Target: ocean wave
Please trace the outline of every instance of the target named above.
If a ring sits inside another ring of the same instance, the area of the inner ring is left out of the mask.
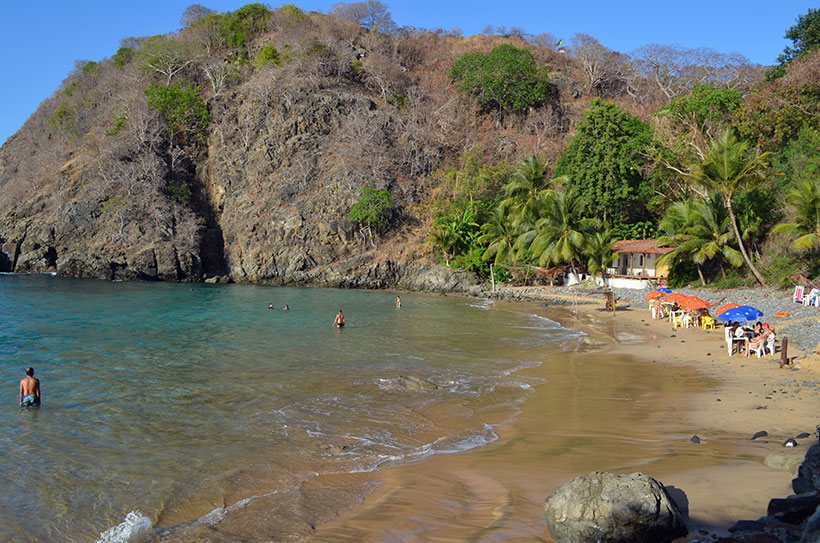
[[[138,511],[131,511],[126,516],[123,522],[101,533],[97,543],[128,543],[134,536],[145,532],[151,528],[152,524],[151,519],[143,515]]]

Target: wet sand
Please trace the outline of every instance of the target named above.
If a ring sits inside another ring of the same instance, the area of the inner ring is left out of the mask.
[[[796,369],[779,369],[774,358],[728,358],[721,331],[673,330],[666,321],[652,321],[647,310],[621,310],[613,317],[594,305],[543,309],[543,304],[528,304],[549,317],[590,334],[577,352],[545,353],[545,363],[527,372],[543,380],[524,404],[518,417],[498,426],[499,441],[469,453],[435,457],[415,464],[384,469],[375,474],[380,486],[369,497],[326,524],[316,526],[316,531],[305,540],[313,543],[346,541],[381,542],[496,542],[551,541],[544,518],[543,501],[556,486],[588,471],[644,472],[664,482],[687,515],[691,538],[700,529],[723,535],[736,520],[763,516],[770,498],[789,495],[792,473],[766,466],[762,460],[772,452],[802,456],[814,436],[795,449],[783,449],[781,442],[792,435],[815,430],[820,409],[818,389],[799,386],[804,380],[818,380],[817,359],[798,361]],[[766,430],[771,437],[753,441],[749,439],[757,430]],[[703,438],[702,444],[689,442],[693,433]]]

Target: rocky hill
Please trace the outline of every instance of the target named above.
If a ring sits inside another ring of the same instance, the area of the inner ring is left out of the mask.
[[[386,35],[352,21],[287,6],[271,11],[257,4],[226,14],[204,14],[173,35],[126,39],[111,59],[83,62],[0,150],[0,271],[47,272],[83,277],[193,281],[222,276],[240,282],[382,287],[397,284],[418,288],[460,279],[436,273],[427,243],[432,201],[442,189],[442,169],[455,165],[468,149],[479,149],[485,160],[514,162],[533,154],[555,159],[583,107],[596,95],[614,98],[639,115],[664,98],[659,89],[641,89],[609,63],[591,74],[583,58],[517,36],[462,37],[453,33],[402,29]],[[521,112],[487,111],[457,90],[448,71],[465,52],[488,51],[503,42],[528,50],[549,74],[551,101]],[[375,237],[348,218],[349,212],[365,187],[388,190],[393,200],[388,231]],[[618,54],[604,50],[601,59],[616,59]]]

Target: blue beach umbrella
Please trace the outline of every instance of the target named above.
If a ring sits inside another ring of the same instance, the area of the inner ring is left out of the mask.
[[[763,317],[764,313],[761,311],[751,306],[743,305],[725,311],[718,316],[718,319],[725,321],[753,321]]]
[[[655,290],[662,292],[663,292],[666,294],[671,294],[673,290],[665,287],[662,287]]]

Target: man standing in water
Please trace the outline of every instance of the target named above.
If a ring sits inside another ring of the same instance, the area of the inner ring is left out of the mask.
[[[25,372],[26,376],[20,382],[20,407],[39,406],[41,402],[40,384],[39,379],[34,377],[34,371],[32,367],[28,367]]]
[[[345,317],[342,310],[340,309],[336,316],[333,325],[340,328],[345,326]]]

